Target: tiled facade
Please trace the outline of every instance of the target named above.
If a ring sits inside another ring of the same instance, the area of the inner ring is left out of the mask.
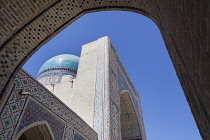
[[[23,70],[20,71],[14,82],[14,84],[7,99],[0,115],[1,126],[0,136],[2,140],[7,140],[16,139],[32,125],[43,128],[37,123],[46,122],[54,140],[65,140],[70,139],[81,140],[85,140],[89,139],[94,140],[98,139],[101,140],[125,140],[129,139],[146,140],[144,125],[143,123],[139,95],[131,81],[110,40],[108,37],[104,37],[97,40],[97,54],[96,81],[94,88],[95,88],[94,108],[94,115],[93,119],[94,123],[93,129],[91,128],[70,109],[53,94],[50,92],[42,85]],[[26,92],[26,94],[22,94],[22,92]],[[85,77],[81,80],[84,81]]]
[[[27,74],[24,70],[20,70],[16,79],[15,80],[14,85],[2,109],[0,116],[0,140],[10,140],[15,138],[18,133],[26,127],[34,123],[39,122],[46,121],[49,125],[52,132],[55,140],[59,140],[63,139],[66,140],[74,138],[74,133],[75,129],[77,130],[88,139],[97,140],[97,135],[95,131],[91,128],[79,117],[75,113],[59,100],[50,92],[45,88],[38,82]],[[26,92],[31,93],[28,95],[24,95],[20,94],[21,89]]]
[[[74,78],[76,77],[77,69],[78,69],[79,57],[72,55],[67,54],[63,54],[54,57],[45,62],[41,67],[37,75],[37,80],[44,85],[55,84],[60,83],[62,78],[62,76],[69,75],[71,75],[73,79]]]
[[[45,43],[56,35],[62,30],[84,14],[92,12],[108,10],[123,10],[135,12],[144,15],[154,21],[160,30],[181,84],[188,102],[191,109],[200,132],[203,139],[206,140],[210,139],[210,54],[210,42],[209,44],[210,32],[209,18],[210,16],[210,0],[189,0],[185,1],[177,0],[166,1],[156,0],[75,0],[17,0],[10,1],[6,0],[0,0],[0,21],[1,25],[0,36],[0,89],[1,91],[0,108],[4,107],[4,102],[10,94],[10,89],[12,88],[14,79],[21,67],[30,57],[34,53]],[[10,130],[8,133],[12,133]]]
[[[146,140],[145,130],[143,122],[141,109],[139,95],[131,81],[123,65],[112,44],[108,37],[104,37],[97,40],[98,44],[98,56],[96,88],[95,106],[94,125],[94,129],[98,134],[100,140],[106,140],[111,139],[109,140],[133,139]],[[122,110],[128,111],[129,110],[134,110],[129,114],[133,116],[132,119],[124,117],[123,123],[120,119],[122,116]],[[122,96],[123,91],[127,91],[128,95],[125,99],[130,99],[130,103],[122,103]],[[133,124],[132,131],[136,131],[136,133],[131,134],[130,128],[128,126]],[[122,129],[122,125],[125,123],[129,124]],[[129,137],[121,137],[127,133]]]

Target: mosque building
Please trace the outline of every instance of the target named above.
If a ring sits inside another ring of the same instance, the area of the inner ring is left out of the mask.
[[[78,57],[74,55],[67,54],[63,54],[54,57],[45,62],[41,67],[38,73],[38,75],[37,80],[44,85],[50,85],[60,83],[63,76],[68,75],[68,77],[72,80],[76,78],[77,71],[79,62],[79,57]]]
[[[74,55],[66,54],[62,54],[54,57],[46,61],[41,67],[37,75],[37,80],[30,76],[26,71],[22,69],[14,81],[14,85],[1,113],[2,124],[2,129],[0,131],[2,138],[1,140],[56,140],[89,140],[146,140],[146,137],[139,95],[117,53],[113,46],[109,37],[104,37],[82,46],[82,49],[80,58]],[[5,133],[10,129],[10,133]]]

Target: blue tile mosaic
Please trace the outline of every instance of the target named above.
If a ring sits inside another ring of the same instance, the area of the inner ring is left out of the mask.
[[[16,136],[19,131],[23,128],[34,122],[46,120],[52,129],[53,127],[52,132],[55,138],[59,140],[65,139],[65,140],[69,139],[73,139],[74,135],[73,136],[74,129],[78,129],[82,134],[89,139],[93,140],[97,140],[97,135],[95,131],[91,128],[72,111],[63,103],[59,100],[50,92],[42,86],[39,82],[34,79],[23,70],[20,70],[14,82],[14,86],[10,93],[8,99],[4,102],[5,105],[2,110],[0,114],[0,140],[10,140]],[[23,89],[27,91],[31,94],[29,95],[22,95],[18,93]]]
[[[17,133],[26,126],[27,126],[35,122],[42,121],[47,121],[51,128],[53,132],[54,136],[54,137],[56,140],[60,140],[62,139],[65,127],[65,125],[62,121],[58,120],[59,119],[55,117],[44,109],[35,103],[35,102],[31,100],[30,99],[26,108],[23,116],[19,126],[18,129]]]
[[[111,44],[111,41],[108,39],[98,39],[98,55],[97,72],[96,74],[97,76],[95,101],[94,128],[98,134],[99,140],[106,139],[116,139],[114,140],[122,139],[121,135],[120,116],[120,94],[122,90],[127,90],[129,93],[133,102],[133,106],[137,115],[138,121],[142,126],[141,129],[144,129],[141,113],[141,109],[140,104],[139,95],[130,79],[128,74],[125,69],[119,57]],[[140,133],[138,133],[138,137],[132,137],[129,139],[139,139]],[[139,124],[135,127],[139,128]],[[141,131],[144,132],[144,130]]]
[[[74,140],[87,140],[85,138],[77,133],[75,133],[74,136]]]
[[[38,74],[45,70],[46,70],[50,68],[54,68],[58,67],[69,68],[76,70],[78,69],[79,59],[80,58],[74,55],[66,54],[61,54],[63,55],[59,55],[52,58],[45,62],[41,67],[38,73]]]

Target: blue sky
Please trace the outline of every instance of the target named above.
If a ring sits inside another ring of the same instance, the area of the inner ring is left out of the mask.
[[[160,32],[158,28],[153,21],[139,14],[130,12],[116,11],[108,11],[104,12],[101,12],[86,14],[65,29],[46,44],[29,59],[23,67],[26,70],[33,76],[36,77],[39,69],[44,62],[54,56],[67,53],[80,56],[81,46],[104,36],[109,36],[113,43],[133,82],[140,94],[140,98],[143,111],[144,121],[146,130],[147,140],[201,140],[201,137],[199,133],[193,117],[174,69]]]

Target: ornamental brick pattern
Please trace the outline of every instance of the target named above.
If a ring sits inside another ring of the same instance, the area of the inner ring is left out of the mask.
[[[37,123],[45,121],[49,124],[49,127],[52,131],[53,136],[55,140],[62,140],[60,139],[66,140],[73,139],[75,131],[79,131],[82,135],[88,139],[97,140],[97,133],[83,120],[75,113],[62,102],[54,95],[33,78],[26,72],[24,70],[20,70],[16,78],[15,78],[13,87],[7,99],[4,103],[4,105],[0,113],[0,140],[10,140],[15,139],[18,135],[20,131],[27,130],[27,127],[34,123]],[[31,94],[25,95],[19,94],[22,89]]]
[[[194,0],[183,1],[179,0],[164,1],[158,0],[76,0],[15,0],[11,1],[5,0],[0,0],[0,45],[0,85],[1,95],[0,108],[2,108],[2,103],[7,98],[15,76],[20,68],[28,59],[35,52],[50,39],[59,33],[63,29],[69,25],[81,16],[89,12],[109,10],[123,10],[136,12],[144,15],[153,20],[160,29],[170,56],[175,68],[186,97],[191,109],[203,139],[206,140],[210,139],[210,56],[209,37],[210,29],[209,25],[210,15],[210,0],[204,0],[200,1]]]

